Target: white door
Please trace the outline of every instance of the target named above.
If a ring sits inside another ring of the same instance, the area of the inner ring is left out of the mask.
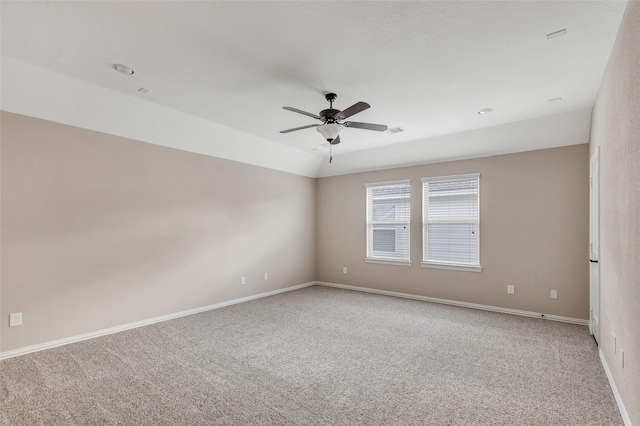
[[[589,247],[590,265],[590,314],[589,329],[598,344],[600,340],[599,325],[599,299],[600,289],[599,272],[600,268],[599,261],[599,146],[590,160],[590,226],[589,239],[590,243]]]

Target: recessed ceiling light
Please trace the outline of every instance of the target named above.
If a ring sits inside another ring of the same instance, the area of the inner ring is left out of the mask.
[[[134,74],[134,70],[124,65],[120,64],[114,64],[113,67],[115,70],[123,74],[128,75],[132,75]]]
[[[555,97],[557,98],[552,98],[548,99],[548,102],[558,102],[562,100],[562,97]]]
[[[486,108],[479,110],[477,113],[480,115],[484,115],[492,112],[493,110],[493,108]]]
[[[546,35],[546,39],[549,40],[566,34],[567,32],[566,28],[547,34]]]

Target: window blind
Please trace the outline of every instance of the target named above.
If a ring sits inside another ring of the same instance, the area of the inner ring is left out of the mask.
[[[423,263],[434,264],[479,267],[479,174],[471,174],[446,177],[430,178],[423,178]]]
[[[410,262],[410,180],[366,184],[366,201],[367,217],[366,221],[367,231],[367,258],[377,260],[400,261]]]

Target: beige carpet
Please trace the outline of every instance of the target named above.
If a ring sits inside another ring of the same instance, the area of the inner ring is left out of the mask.
[[[597,354],[597,348],[587,327],[316,286],[3,361],[0,363],[0,420],[7,425],[235,425],[258,424],[291,425],[483,425],[610,425],[623,424]]]

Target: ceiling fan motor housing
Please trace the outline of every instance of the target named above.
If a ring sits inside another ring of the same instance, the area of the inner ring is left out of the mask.
[[[334,116],[340,112],[340,110],[339,110],[331,108],[323,110],[319,113],[319,114],[325,122],[326,123],[330,123],[328,124],[334,123],[337,121]]]

